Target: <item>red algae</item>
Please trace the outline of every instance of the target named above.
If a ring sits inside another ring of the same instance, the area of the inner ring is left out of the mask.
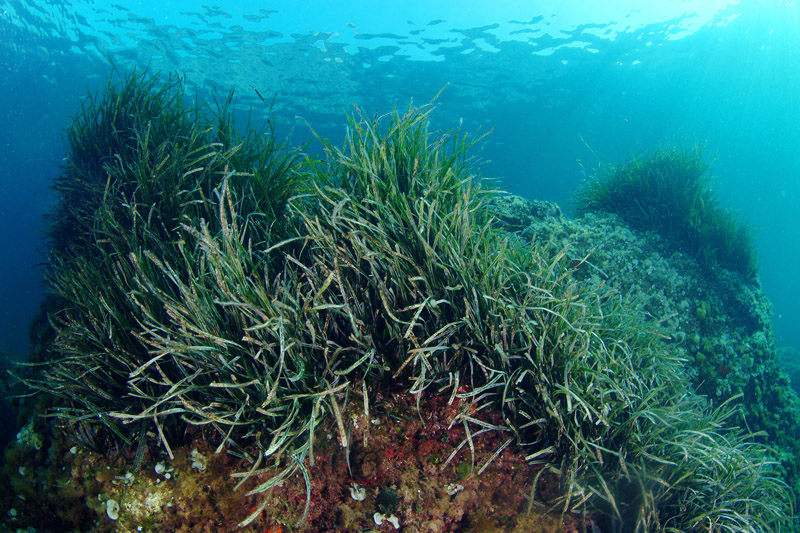
[[[538,505],[529,506],[529,497],[537,469],[526,464],[522,451],[510,445],[497,455],[511,434],[495,430],[479,433],[475,425],[470,427],[471,445],[459,413],[469,412],[471,417],[493,425],[502,426],[501,414],[488,408],[477,411],[464,400],[433,396],[422,397],[418,410],[416,396],[403,392],[384,392],[371,399],[369,417],[365,416],[362,399],[354,396],[341,413],[350,438],[347,449],[340,445],[336,424],[331,420],[317,429],[313,462],[305,461],[311,484],[306,518],[301,520],[307,503],[304,476],[297,474],[263,493],[248,497],[245,493],[269,479],[270,474],[254,475],[237,489],[238,480],[230,474],[249,471],[251,464],[227,453],[214,453],[217,443],[198,434],[191,442],[173,448],[173,459],[151,444],[137,473],[132,475],[133,460],[128,449],[119,460],[116,449],[103,454],[69,444],[65,433],[56,426],[39,425],[42,432],[50,431],[46,450],[25,449],[18,444],[7,449],[1,494],[4,520],[6,527],[34,527],[41,530],[218,532],[247,531],[259,532],[394,531],[415,532],[472,531],[489,532],[580,531],[594,527],[590,516],[547,514],[545,496],[558,494],[558,478],[542,475],[537,486]],[[119,503],[118,519],[112,520],[105,510],[108,499]],[[243,529],[237,525],[264,504],[263,513]]]

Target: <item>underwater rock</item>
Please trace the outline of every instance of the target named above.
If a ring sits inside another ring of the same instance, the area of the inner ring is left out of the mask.
[[[514,231],[524,239],[548,244],[555,252],[565,250],[576,266],[572,275],[590,285],[614,288],[629,304],[628,309],[641,314],[657,331],[672,353],[685,360],[684,369],[698,391],[717,404],[738,396],[744,415],[736,422],[755,431],[767,431],[770,445],[776,447],[790,484],[797,492],[800,484],[800,403],[781,371],[771,323],[772,308],[757,279],[751,280],[738,273],[719,268],[710,272],[689,255],[679,251],[656,232],[631,229],[617,214],[589,213],[577,218],[558,217],[530,218],[530,226]],[[524,205],[522,199],[511,204]]]
[[[547,219],[560,219],[562,215],[560,206],[556,203],[551,201],[533,200],[509,194],[501,194],[491,199],[490,209],[498,222],[498,226],[510,232],[518,232],[540,221]]]
[[[567,530],[594,522],[594,516],[548,515],[535,506],[528,515],[528,497],[537,470],[528,467],[523,454],[511,447],[489,462],[506,437],[498,431],[472,436],[476,467],[488,463],[480,476],[469,474],[472,460],[466,446],[446,464],[455,446],[466,440],[464,426],[449,424],[459,411],[457,404],[448,405],[445,397],[423,399],[418,413],[414,396],[400,391],[386,391],[380,409],[383,414],[366,418],[354,401],[343,414],[351,425],[352,447],[361,451],[346,458],[346,452],[327,436],[336,424],[321,426],[315,445],[315,465],[309,467],[311,483],[311,508],[304,524],[293,531],[368,531],[381,524],[380,530],[445,531],[478,523],[486,530],[529,532]],[[148,449],[139,473],[124,484],[127,465],[115,463],[114,450],[99,453],[78,445],[78,453],[58,453],[72,446],[63,430],[47,438],[50,447],[39,463],[27,462],[27,474],[33,477],[45,476],[54,483],[54,490],[33,492],[24,500],[19,500],[8,487],[0,488],[1,501],[15,512],[5,522],[53,531],[53,524],[82,531],[176,531],[212,530],[218,532],[279,531],[279,524],[295,524],[302,515],[306,493],[302,474],[289,477],[264,498],[268,505],[258,519],[242,529],[237,526],[258,502],[244,494],[263,478],[252,480],[239,490],[230,473],[245,470],[248,464],[226,453],[215,454],[209,444],[197,441],[173,447],[174,459],[166,466],[155,449]],[[536,500],[545,505],[559,490],[556,476],[540,475]],[[488,409],[473,415],[492,426],[501,422],[501,415]],[[205,471],[196,469],[198,457],[204,458]],[[89,494],[103,495],[102,501],[85,497]],[[363,423],[380,418],[380,424]],[[169,480],[163,474],[173,472]]]

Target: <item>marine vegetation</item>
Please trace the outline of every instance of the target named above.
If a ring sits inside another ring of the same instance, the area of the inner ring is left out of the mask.
[[[720,267],[740,274],[750,281],[755,280],[757,273],[756,256],[752,228],[721,206],[712,188],[709,168],[703,161],[703,153],[701,148],[690,149],[673,147],[639,155],[618,165],[604,164],[597,168],[574,194],[573,203],[577,215],[600,211],[617,214],[628,224],[635,229],[652,231],[662,236],[676,248],[695,257],[709,271]]]
[[[678,338],[683,338],[687,370],[696,391],[718,402],[731,400],[740,405],[741,413],[735,418],[738,424],[767,435],[767,441],[780,461],[784,477],[798,495],[800,488],[800,442],[797,437],[800,424],[800,403],[780,368],[771,323],[772,308],[761,292],[757,277],[755,245],[750,227],[721,205],[713,192],[701,150],[669,148],[638,156],[617,165],[601,165],[575,193],[573,204],[578,214],[609,213],[620,216],[633,230],[654,232],[666,241],[666,257],[675,249],[693,258],[704,272],[688,292],[689,308],[651,309],[651,313],[664,319],[670,315],[681,317]],[[632,266],[622,276],[618,264],[608,284],[627,294],[631,291],[646,293],[672,292],[669,298],[679,298],[673,280],[661,280],[658,286],[648,283],[633,287],[651,275]],[[594,254],[592,262],[602,268],[609,268]],[[680,267],[683,272],[691,271],[693,267],[685,263]]]
[[[399,390],[412,395],[418,406],[431,397],[462,406],[452,422],[465,430],[444,464],[461,453],[472,459],[466,473],[479,474],[509,447],[521,451],[537,475],[527,491],[530,508],[543,500],[537,489],[545,478],[557,480],[561,493],[546,500],[554,513],[601,513],[605,531],[693,530],[768,531],[786,523],[791,512],[788,491],[757,437],[727,423],[735,411],[727,404],[712,406],[692,391],[679,360],[662,341],[657,328],[615,292],[585,284],[572,275],[575,265],[566,252],[539,241],[524,242],[496,227],[489,201],[496,194],[478,176],[470,136],[430,131],[431,106],[412,107],[370,120],[358,112],[348,118],[348,134],[341,148],[321,138],[326,154],[321,160],[290,151],[268,132],[236,134],[226,105],[212,112],[197,105],[185,108],[179,83],[133,74],[88,102],[68,131],[69,161],[54,185],[62,201],[52,221],[49,285],[60,300],[49,312],[55,335],[23,381],[55,399],[51,413],[137,449],[136,462],[150,445],[168,453],[188,438],[203,439],[247,464],[233,474],[257,504],[239,526],[256,523],[270,500],[265,496],[291,477],[302,476],[306,486],[304,518],[312,500],[310,472],[321,435],[331,433],[339,447],[349,451],[355,428],[352,412],[375,413],[381,395]],[[492,457],[474,465],[475,439],[485,432],[504,436]]]
[[[789,347],[784,347],[779,352],[779,363],[782,369],[786,374],[790,381],[792,389],[794,390],[796,394],[800,394],[800,349]]]
[[[287,151],[279,152],[275,137],[249,127],[243,138],[234,127],[229,107],[230,98],[216,110],[185,104],[185,95],[178,79],[159,80],[141,73],[130,75],[117,85],[108,84],[102,95],[89,99],[66,132],[68,158],[53,186],[59,200],[48,230],[50,248],[46,279],[58,300],[48,302],[52,323],[56,331],[53,341],[35,347],[36,352],[52,350],[63,358],[62,365],[53,368],[54,393],[67,402],[59,411],[80,421],[97,415],[124,442],[136,441],[136,432],[120,425],[124,419],[109,417],[111,411],[125,411],[150,404],[146,398],[156,393],[149,380],[129,381],[138,364],[150,358],[151,349],[140,336],[150,312],[165,319],[162,297],[179,298],[178,288],[165,283],[160,288],[144,286],[138,267],[140,257],[151,256],[166,264],[177,264],[187,259],[181,224],[207,220],[211,231],[218,231],[217,203],[214,196],[225,167],[234,165],[243,170],[231,179],[231,186],[243,191],[245,207],[267,232],[280,232],[287,195],[296,191],[298,154]],[[177,265],[180,277],[192,276],[195,264]]]
[[[14,390],[15,382],[9,372],[17,358],[13,350],[8,347],[0,346],[0,449],[4,448],[12,436],[16,433],[17,415],[17,411],[15,403],[12,398],[13,394],[21,391]]]

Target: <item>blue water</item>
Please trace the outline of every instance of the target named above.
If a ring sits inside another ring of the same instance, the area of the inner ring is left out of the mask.
[[[705,144],[720,199],[757,228],[761,282],[775,309],[774,325],[779,345],[800,347],[800,97],[800,17],[792,1],[751,1],[506,1],[300,2],[226,2],[220,7],[191,1],[48,2],[16,0],[0,3],[0,325],[0,344],[22,354],[28,349],[27,327],[43,293],[41,278],[44,216],[55,200],[48,187],[64,155],[61,133],[87,93],[100,88],[114,67],[123,73],[134,67],[176,72],[185,77],[187,88],[205,100],[235,88],[241,108],[254,107],[254,120],[265,120],[266,111],[253,86],[268,100],[275,96],[273,119],[280,133],[299,145],[311,136],[309,128],[336,141],[344,132],[344,114],[357,105],[370,115],[431,99],[445,86],[433,119],[435,127],[493,133],[477,155],[488,161],[482,170],[519,195],[565,203],[583,176],[581,165],[611,162],[667,144]]]

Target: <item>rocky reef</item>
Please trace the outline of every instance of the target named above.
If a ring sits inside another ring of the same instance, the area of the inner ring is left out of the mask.
[[[739,406],[736,422],[756,432],[766,432],[764,440],[775,449],[785,476],[796,494],[800,494],[800,404],[789,380],[793,358],[787,355],[783,364],[772,332],[772,309],[757,280],[722,268],[710,272],[692,256],[676,248],[657,232],[633,229],[614,213],[588,213],[576,218],[564,217],[558,204],[509,196],[498,200],[498,218],[506,229],[526,240],[536,239],[552,242],[555,248],[566,250],[577,266],[574,276],[594,286],[614,287],[619,296],[648,317],[671,352],[683,359],[683,367],[697,391],[715,405],[731,401]]]
[[[796,398],[777,368],[766,303],[750,270],[728,272],[717,251],[687,256],[644,229],[631,230],[621,218],[590,213],[568,220],[558,206],[499,194],[480,179],[471,149],[477,140],[462,132],[431,132],[429,104],[370,119],[358,110],[351,117],[342,147],[318,137],[325,157],[317,158],[276,138],[273,131],[234,125],[230,98],[215,109],[187,102],[179,79],[133,73],[88,99],[67,132],[68,158],[53,187],[60,198],[47,233],[51,243],[45,275],[51,294],[33,328],[33,358],[13,371],[19,387],[20,428],[5,454],[0,491],[5,528],[44,531],[539,531],[770,530],[790,524],[794,458]]]

